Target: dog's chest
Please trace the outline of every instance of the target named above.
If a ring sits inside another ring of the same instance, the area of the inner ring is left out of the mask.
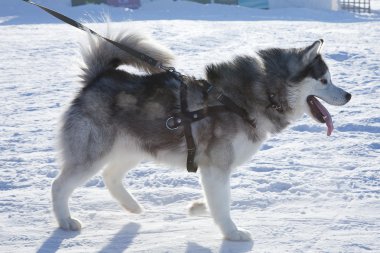
[[[233,160],[231,167],[234,168],[241,165],[249,160],[259,149],[263,141],[255,141],[249,140],[248,136],[244,133],[240,133],[236,135],[232,141],[233,155],[234,153]]]

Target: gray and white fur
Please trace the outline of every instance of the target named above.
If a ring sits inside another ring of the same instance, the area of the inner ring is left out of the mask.
[[[53,209],[60,227],[66,230],[79,230],[81,226],[80,222],[72,217],[69,210],[68,200],[74,190],[102,169],[104,181],[113,197],[127,210],[133,213],[140,213],[142,208],[135,198],[123,187],[122,180],[127,171],[133,168],[143,160],[150,159],[171,165],[185,167],[187,153],[185,140],[182,127],[172,131],[167,129],[165,125],[167,118],[179,111],[179,82],[171,75],[136,59],[103,40],[90,36],[88,46],[82,50],[84,62],[82,77],[83,87],[63,116],[60,134],[60,141],[62,164],[61,172],[52,184]],[[208,81],[220,89],[236,103],[247,111],[251,118],[256,119],[257,125],[254,129],[237,115],[229,111],[221,111],[193,124],[193,135],[197,146],[196,161],[200,168],[201,182],[209,211],[225,238],[231,240],[251,240],[250,232],[236,226],[230,215],[230,175],[232,170],[250,159],[264,141],[271,135],[279,132],[305,113],[315,118],[307,102],[308,96],[316,96],[333,105],[342,105],[348,102],[350,95],[332,84],[327,66],[320,54],[320,48],[324,42],[320,40],[305,48],[293,49],[282,49],[274,48],[260,51],[254,56],[239,56],[227,62],[206,66],[206,76]],[[110,38],[144,53],[170,66],[173,57],[169,51],[141,35],[133,33],[120,33]],[[218,104],[216,100],[204,96],[196,79],[187,77],[189,109],[194,110]],[[119,69],[119,65],[131,65],[147,72],[145,75],[136,75]],[[278,105],[277,109],[273,109],[273,104]],[[197,203],[201,207],[205,206]]]

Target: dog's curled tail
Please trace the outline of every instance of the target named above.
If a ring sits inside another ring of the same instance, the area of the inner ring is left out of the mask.
[[[83,72],[81,76],[85,84],[90,82],[106,71],[117,68],[120,65],[130,65],[150,73],[155,73],[163,71],[157,67],[152,66],[120,49],[103,39],[90,34],[88,34],[89,39],[86,44],[82,44],[81,51],[84,66],[82,68]],[[137,32],[120,32],[116,34],[111,34],[108,32],[108,38],[149,56],[162,63],[163,65],[170,66],[174,58],[169,50],[155,42],[151,39],[144,36]]]

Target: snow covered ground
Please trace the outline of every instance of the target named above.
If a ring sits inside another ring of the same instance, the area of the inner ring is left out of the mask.
[[[306,116],[280,135],[273,136],[249,163],[237,169],[232,178],[232,214],[238,225],[253,232],[253,242],[231,242],[222,240],[219,232],[209,216],[193,217],[187,215],[187,204],[202,197],[198,176],[148,162],[142,164],[125,178],[125,183],[146,208],[146,212],[140,216],[126,213],[110,196],[98,174],[72,195],[71,206],[73,214],[83,222],[83,230],[79,233],[58,230],[51,211],[50,184],[59,171],[56,155],[56,132],[60,115],[80,87],[78,83],[78,40],[83,37],[83,33],[49,18],[41,11],[12,0],[0,0],[8,4],[0,8],[0,20],[6,20],[0,30],[0,252],[201,252],[380,252],[380,16],[378,10],[369,15],[355,15],[350,13],[290,9],[266,11],[224,6],[203,6],[195,4],[165,1],[160,10],[157,1],[138,11],[126,11],[131,15],[124,19],[139,20],[111,24],[116,29],[123,27],[144,30],[173,50],[178,57],[176,67],[183,72],[201,77],[205,63],[222,61],[235,54],[243,53],[248,54],[257,49],[276,46],[287,47],[304,46],[322,37],[325,41],[324,53],[335,83],[353,94],[353,99],[344,107],[329,106],[336,128],[331,137],[327,137],[325,127],[314,122]],[[79,7],[73,10],[66,5],[64,12],[75,18],[81,18],[86,9],[99,12],[99,6]],[[118,21],[123,20],[120,10],[111,10],[109,14]],[[144,21],[155,7],[157,12],[152,21]],[[102,30],[106,27],[101,24],[91,24],[92,29]],[[28,17],[8,18],[29,12]],[[172,8],[179,14],[189,14],[182,17],[171,13]],[[63,3],[50,4],[58,10]]]

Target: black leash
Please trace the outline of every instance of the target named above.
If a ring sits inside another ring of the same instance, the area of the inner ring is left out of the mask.
[[[211,95],[223,105],[208,107],[192,112],[188,111],[187,94],[187,85],[184,80],[184,76],[173,67],[164,66],[162,63],[151,57],[134,49],[100,35],[94,31],[80,23],[62,14],[29,0],[21,0],[35,6],[36,6],[64,22],[74,27],[89,33],[103,39],[140,60],[150,64],[151,66],[159,68],[169,73],[177,80],[181,83],[180,90],[180,102],[181,112],[167,119],[166,126],[169,130],[173,130],[182,125],[184,129],[184,133],[188,150],[187,163],[187,168],[188,172],[196,172],[198,168],[197,164],[195,163],[196,147],[192,132],[191,123],[198,121],[208,116],[209,114],[227,110],[235,113],[239,116],[254,128],[256,127],[256,123],[254,119],[250,119],[249,115],[246,110],[239,106],[228,97],[223,94],[218,88],[212,85],[205,80],[198,81],[203,84],[201,87],[205,93]]]
[[[161,68],[162,64],[160,62],[153,58],[147,55],[133,49],[115,41],[109,39],[103,36],[102,36],[91,29],[76,21],[55,11],[36,3],[29,0],[21,0],[23,1],[36,6],[64,22],[74,27],[92,34],[107,41],[122,50],[143,61],[155,67]],[[161,69],[167,70],[165,66],[164,68]]]

